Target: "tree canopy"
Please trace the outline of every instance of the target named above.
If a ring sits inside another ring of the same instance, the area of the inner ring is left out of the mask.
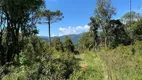
[[[41,11],[39,12],[41,16],[43,19],[43,23],[47,23],[48,25],[49,41],[49,42],[51,46],[51,37],[50,28],[51,24],[57,22],[57,21],[61,21],[62,19],[63,18],[64,18],[63,14],[60,10],[54,11],[46,10]]]

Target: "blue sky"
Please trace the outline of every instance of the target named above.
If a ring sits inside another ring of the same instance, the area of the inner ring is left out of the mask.
[[[88,31],[89,30],[89,26],[87,25],[90,21],[89,18],[94,15],[94,10],[96,7],[96,1],[98,0],[46,0],[46,7],[52,11],[60,10],[63,14],[64,17],[62,21],[55,23],[51,24],[51,36],[58,36],[72,34],[77,34]],[[111,18],[117,19],[122,17],[125,13],[129,11],[129,4],[130,6],[129,0],[111,0],[112,4],[116,9],[117,14]],[[132,0],[132,10],[138,12],[142,13],[142,0]],[[43,24],[41,25],[37,25],[37,27],[39,31],[39,36],[48,36],[48,26],[47,24]]]

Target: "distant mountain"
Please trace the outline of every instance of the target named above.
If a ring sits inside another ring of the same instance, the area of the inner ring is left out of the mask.
[[[75,45],[76,44],[78,43],[80,38],[82,34],[73,34],[69,35],[59,36],[56,37],[59,37],[61,40],[62,42],[65,37],[66,36],[70,37]],[[40,36],[42,40],[43,39],[46,41],[48,41],[48,37],[46,36]],[[51,37],[51,40],[55,39],[53,38],[55,37]]]

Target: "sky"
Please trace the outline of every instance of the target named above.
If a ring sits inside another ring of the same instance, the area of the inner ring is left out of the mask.
[[[51,10],[52,11],[60,10],[63,14],[64,18],[59,22],[51,24],[51,36],[59,36],[73,34],[79,34],[85,32],[87,32],[89,29],[88,23],[90,22],[90,17],[93,16],[94,16],[94,10],[96,7],[96,1],[98,0],[46,0],[46,8]],[[119,19],[126,13],[130,11],[130,1],[128,0],[111,0],[112,6],[114,6],[116,9],[116,15],[111,18],[113,19]],[[142,13],[142,0],[132,0],[132,10],[137,12]],[[48,36],[48,25],[46,24],[38,24],[37,27],[39,31],[39,36]]]

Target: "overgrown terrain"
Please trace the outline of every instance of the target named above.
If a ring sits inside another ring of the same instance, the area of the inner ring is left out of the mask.
[[[71,78],[71,80],[104,80],[141,80],[142,78],[142,64],[142,53],[141,55],[142,49],[142,44],[141,42],[137,42],[135,46],[133,46],[136,50],[136,54],[134,55],[133,56],[131,50],[132,46],[119,46],[118,48],[114,49],[106,50],[104,49],[99,52],[95,53],[94,52],[86,51],[84,54],[78,55],[75,57],[80,60],[79,61],[81,67],[80,71],[75,72]]]
[[[60,21],[64,18],[63,14],[60,10],[52,11],[45,7],[46,4],[44,0],[0,0],[0,80],[142,80],[142,17],[141,13],[133,11],[128,12],[123,16],[119,19],[112,19],[112,17],[116,15],[116,8],[112,5],[110,0],[96,0],[96,7],[94,11],[94,15],[91,16],[88,25],[90,28],[88,32],[82,33],[78,43],[74,44],[70,36],[65,36],[63,40],[58,37],[58,36],[51,39],[51,33],[50,29],[52,25],[50,24]],[[39,37],[37,35],[39,32],[37,28],[38,24],[44,24],[44,23],[48,25],[48,32],[49,36],[48,41],[43,40]]]

